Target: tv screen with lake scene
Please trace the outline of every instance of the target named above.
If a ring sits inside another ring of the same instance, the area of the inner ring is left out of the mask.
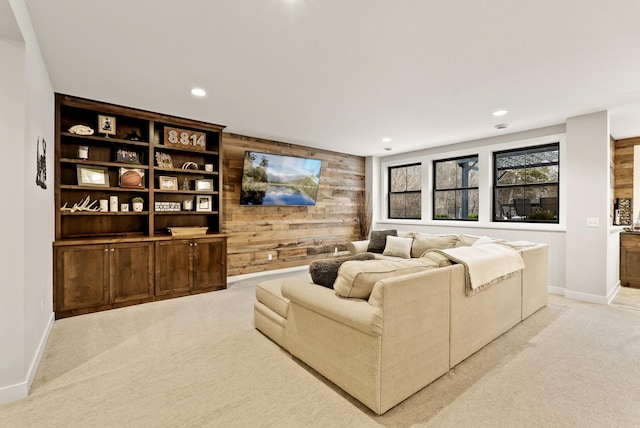
[[[240,205],[280,206],[306,206],[315,205],[319,186],[321,167],[321,160],[256,152],[246,151],[244,158]]]

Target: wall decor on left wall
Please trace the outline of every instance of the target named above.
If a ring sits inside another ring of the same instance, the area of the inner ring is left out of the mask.
[[[38,136],[37,143],[37,165],[36,184],[43,189],[47,189],[46,182],[46,142],[44,138]]]

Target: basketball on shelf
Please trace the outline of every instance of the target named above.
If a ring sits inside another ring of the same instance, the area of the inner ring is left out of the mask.
[[[124,172],[121,176],[121,184],[120,182],[121,187],[142,187],[142,176],[136,171],[131,170]]]

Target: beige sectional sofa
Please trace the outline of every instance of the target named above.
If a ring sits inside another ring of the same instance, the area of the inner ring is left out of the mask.
[[[382,414],[444,374],[453,367],[545,305],[547,300],[548,249],[545,244],[519,243],[501,243],[509,246],[522,257],[524,267],[469,295],[466,265],[444,261],[439,257],[413,257],[405,262],[399,274],[384,273],[367,279],[374,282],[367,297],[349,298],[338,295],[346,293],[314,284],[308,273],[264,282],[257,286],[254,313],[256,328],[378,414]],[[372,266],[372,271],[380,260],[345,262],[340,268],[338,277],[357,267]],[[459,235],[454,246],[466,246],[478,241],[477,237]],[[365,240],[349,245],[352,252],[361,252],[369,247]],[[422,234],[414,234],[411,241],[416,245],[423,245],[429,238]],[[403,260],[393,255],[375,254],[378,259]],[[416,268],[409,273],[407,266]]]

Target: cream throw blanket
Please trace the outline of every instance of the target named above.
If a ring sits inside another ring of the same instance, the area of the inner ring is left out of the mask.
[[[510,247],[499,244],[486,244],[475,246],[465,246],[446,249],[433,249],[428,251],[436,252],[443,255],[452,261],[461,264],[465,266],[466,280],[466,284],[465,291],[467,296],[475,294],[486,287],[512,275],[517,271],[524,268],[524,263],[520,253],[516,250]]]

